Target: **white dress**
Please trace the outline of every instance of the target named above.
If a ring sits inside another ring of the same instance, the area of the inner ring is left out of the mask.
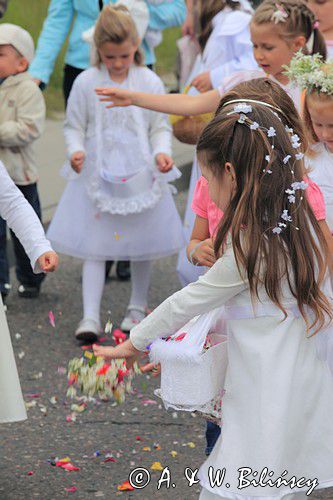
[[[131,331],[130,338],[135,348],[142,350],[158,337],[165,337],[181,328],[192,318],[223,305],[230,311],[226,320],[228,340],[228,363],[224,387],[225,391],[222,409],[223,420],[222,433],[212,453],[199,470],[199,477],[203,490],[201,499],[232,498],[238,500],[277,500],[296,491],[286,487],[254,487],[249,485],[246,489],[238,490],[239,468],[248,467],[260,474],[265,467],[274,472],[273,480],[278,478],[286,469],[288,479],[294,475],[298,478],[318,479],[321,488],[333,486],[333,429],[332,425],[333,403],[333,378],[327,363],[319,359],[315,337],[307,337],[305,323],[299,313],[290,315],[283,321],[283,314],[271,303],[263,289],[259,290],[260,303],[253,312],[248,285],[242,278],[237,267],[231,246],[206,274],[169,298]],[[210,466],[221,470],[226,469],[226,478],[222,485],[212,488],[208,479]],[[283,304],[289,309],[298,310],[286,282],[282,282]]]
[[[23,246],[30,259],[34,272],[41,272],[37,263],[37,259],[44,253],[53,250],[45,237],[43,228],[39,220],[34,211],[22,194],[12,181],[2,163],[0,161],[0,216],[6,220],[9,227],[13,230]],[[1,299],[0,300],[0,415],[0,423],[19,421],[23,420],[27,418],[15,361],[9,330]]]
[[[318,143],[311,147],[313,148],[314,156],[306,156],[306,166],[310,168],[309,177],[318,184],[323,194],[326,207],[326,221],[332,233],[333,233],[333,154],[327,149],[323,143]]]
[[[224,79],[222,84],[217,88],[221,96],[240,83],[250,80],[258,78],[268,77],[280,85],[290,97],[293,101],[298,111],[301,112],[301,91],[296,87],[290,84],[283,85],[270,75],[266,75],[260,68],[254,69],[249,68],[249,71],[239,71]],[[196,216],[192,209],[192,200],[196,184],[200,177],[201,173],[199,166],[195,158],[192,168],[187,204],[184,221],[184,228],[187,244],[189,243],[193,228]],[[179,255],[177,270],[182,286],[186,286],[190,282],[197,280],[199,276],[206,272],[207,268],[195,266],[190,263],[187,258],[186,251],[182,250]],[[260,96],[257,97],[260,101]]]
[[[65,136],[69,158],[76,151],[85,151],[86,157],[82,172],[78,175],[67,165],[64,170],[69,180],[48,231],[48,236],[57,251],[82,259],[101,260],[117,259],[128,260],[149,260],[174,254],[185,245],[180,218],[174,202],[168,182],[170,175],[160,173],[155,165],[155,155],[162,152],[171,154],[171,131],[165,116],[159,113],[133,107],[108,109],[100,102],[94,91],[96,87],[120,85],[111,81],[106,68],[89,68],[76,79],[69,100],[65,125]],[[153,93],[163,93],[163,85],[158,76],[145,67],[132,66],[122,87]]]
[[[242,10],[233,10],[227,7],[217,14],[212,21],[213,28],[202,55],[198,55],[188,80],[188,84],[200,73],[209,71],[213,88],[217,88],[223,80],[236,72],[243,70],[252,70],[258,68],[253,55],[252,43],[250,39],[249,26],[251,18],[251,5],[247,2],[242,2]],[[193,195],[196,183],[201,175],[200,169],[195,157],[192,167],[187,204],[184,221],[184,228],[187,244],[189,243],[194,224],[195,216],[191,207]],[[203,270],[190,264],[186,255],[186,250],[180,251],[177,269],[180,281],[184,286],[190,282],[195,280],[202,274]],[[191,88],[188,95],[198,95],[197,89]]]

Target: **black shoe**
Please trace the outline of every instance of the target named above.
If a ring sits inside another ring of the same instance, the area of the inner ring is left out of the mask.
[[[105,281],[107,281],[109,277],[109,275],[111,271],[112,267],[114,263],[114,261],[106,261],[105,272]]]
[[[36,298],[39,296],[40,290],[40,286],[30,286],[21,284],[18,288],[18,293],[19,297],[24,298]]]
[[[117,264],[116,273],[119,280],[125,281],[130,280],[131,276],[130,267],[130,262],[128,261],[118,261]]]

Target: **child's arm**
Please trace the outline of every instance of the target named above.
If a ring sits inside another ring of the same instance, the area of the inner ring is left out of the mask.
[[[66,113],[66,117],[64,127],[64,134],[68,157],[71,163],[72,168],[78,173],[80,173],[82,169],[86,153],[85,150],[85,138],[88,121],[88,107],[87,103],[88,97],[85,93],[85,86],[82,77],[86,78],[83,74],[81,78],[80,75],[75,81],[71,92],[69,98]],[[91,98],[95,97],[93,94]]]
[[[39,138],[44,128],[45,120],[45,105],[42,93],[33,81],[26,82],[26,92],[23,90],[17,101],[16,118],[17,119],[4,122],[0,125],[0,147],[17,147],[24,146]],[[30,88],[27,88],[30,84]]]
[[[191,239],[186,251],[188,260],[193,264],[200,266],[204,266],[211,267],[215,264],[216,260],[213,244],[213,240],[214,239],[210,238],[208,220],[204,218],[197,215],[195,221],[191,237]]]
[[[129,339],[115,348],[96,348],[99,354],[109,358],[130,357],[144,350],[154,340],[171,334],[177,331],[191,319],[198,315],[202,314],[221,306],[248,287],[245,279],[241,277],[237,266],[232,248],[228,247],[224,255],[218,259],[215,265],[196,281],[171,296],[158,307],[138,325],[132,329]]]
[[[58,259],[49,242],[45,237],[44,231],[39,219],[33,209],[11,179],[2,163],[0,162],[0,216],[7,221],[8,225],[14,232],[30,258],[32,269],[37,273],[42,271],[47,272],[53,271],[57,267]]]
[[[215,112],[220,100],[220,95],[218,90],[214,90],[198,95],[192,96],[181,94],[156,95],[152,94],[147,94],[143,92],[135,92],[130,90],[115,88],[97,88],[96,93],[101,97],[101,102],[110,102],[108,108],[120,106],[126,106],[135,105],[144,108],[165,113],[179,115],[189,115],[189,116],[212,112]]]

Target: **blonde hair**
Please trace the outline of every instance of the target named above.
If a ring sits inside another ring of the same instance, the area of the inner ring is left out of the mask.
[[[139,41],[139,37],[137,29],[128,9],[122,5],[110,6],[112,5],[106,5],[103,9],[97,21],[94,36],[94,42],[97,49],[98,49],[105,43],[121,44],[129,39],[134,45],[137,45]],[[134,61],[137,65],[143,65],[143,55],[139,49],[135,52]],[[102,62],[98,53],[97,63],[98,65]]]
[[[314,129],[312,122],[311,115],[309,109],[309,99],[319,102],[325,102],[333,104],[333,95],[329,95],[326,93],[315,90],[305,94],[303,114],[304,123],[310,145],[320,142],[318,137]],[[309,156],[314,156],[310,151],[308,152]]]
[[[325,41],[322,34],[315,24],[316,19],[314,14],[303,0],[282,0],[277,2],[276,0],[264,0],[255,11],[251,21],[256,24],[273,23],[272,17],[280,6],[287,15],[284,22],[280,22],[274,25],[279,32],[281,38],[288,41],[303,35],[308,43],[313,33],[313,47],[311,53],[305,45],[303,52],[307,54],[311,54],[319,53],[326,60],[327,51]]]

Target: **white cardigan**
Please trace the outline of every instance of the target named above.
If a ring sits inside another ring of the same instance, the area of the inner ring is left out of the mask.
[[[93,67],[81,73],[75,81],[69,99],[64,130],[68,159],[75,151],[83,151],[89,154],[96,145],[96,133],[99,127],[98,120],[102,117],[104,112],[109,114],[111,121],[113,110],[105,110],[105,104],[100,102],[95,93],[97,87],[119,86],[111,80],[105,67],[101,64],[101,68]],[[121,113],[125,117],[131,117],[134,113],[137,120],[141,125],[137,131],[141,136],[141,141],[148,140],[152,156],[162,152],[171,155],[171,130],[166,115],[152,111],[131,107],[117,109],[117,114]],[[128,77],[120,86],[125,88],[148,93],[159,94],[165,93],[163,84],[159,77],[146,67],[132,65]],[[128,127],[132,125],[128,119]]]

